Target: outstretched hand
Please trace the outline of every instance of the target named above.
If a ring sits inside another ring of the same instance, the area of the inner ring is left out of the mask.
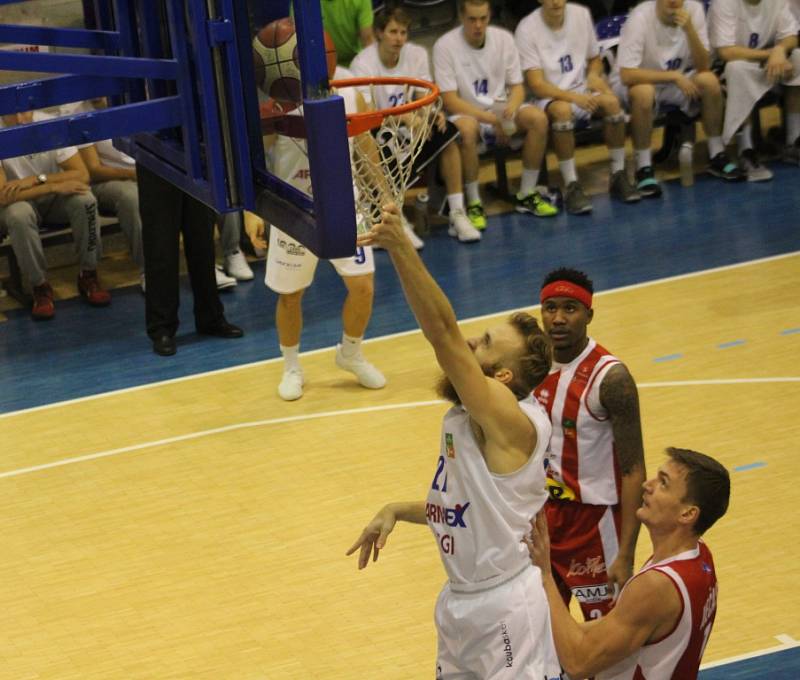
[[[376,245],[390,251],[410,244],[402,225],[400,210],[393,202],[382,207],[381,221],[373,225],[369,231],[358,236],[357,241],[358,246]]]
[[[372,554],[372,562],[377,561],[380,551],[385,547],[388,536],[394,528],[397,518],[389,506],[384,506],[364,529],[358,539],[348,550],[345,555],[349,556],[359,549],[358,569],[364,569],[368,564]]]

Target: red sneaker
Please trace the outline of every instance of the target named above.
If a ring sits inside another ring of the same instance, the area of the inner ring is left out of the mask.
[[[111,297],[110,293],[102,288],[99,281],[96,270],[89,270],[80,272],[77,283],[80,295],[92,306],[105,306],[109,305],[111,301]]]
[[[49,320],[53,318],[55,310],[54,307],[53,290],[49,282],[46,281],[41,284],[33,287],[33,304],[31,313],[34,320]]]

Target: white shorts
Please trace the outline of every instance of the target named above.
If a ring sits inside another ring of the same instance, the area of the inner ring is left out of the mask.
[[[592,113],[572,103],[571,108],[574,122],[586,122],[591,121]],[[546,112],[547,106],[555,99],[551,98],[545,98],[541,99],[534,99],[533,104],[539,108]],[[582,88],[578,91],[582,94],[594,94],[596,97],[598,93],[590,92],[587,88]]]
[[[453,592],[449,583],[442,590],[436,603],[435,618],[438,633],[437,680],[528,680],[559,679],[561,675],[551,631],[549,611],[538,568],[531,566],[509,581],[489,590],[472,593]]]
[[[662,112],[665,107],[676,107],[689,116],[696,116],[700,111],[700,99],[690,99],[675,83],[655,84],[654,114],[657,115]],[[626,110],[630,110],[630,104],[628,88],[616,77],[611,83],[614,93]],[[682,74],[691,79],[697,74],[694,70]]]
[[[494,125],[479,122],[480,135],[478,153],[482,154],[491,149],[497,147],[496,138],[496,133]],[[509,148],[515,151],[520,149],[524,144],[524,132],[519,129],[510,137]],[[448,117],[449,121],[454,123],[460,118],[469,114],[456,114]],[[535,105],[534,104],[526,102],[519,106],[518,113],[522,108]]]
[[[318,258],[300,243],[276,227],[271,226],[270,231],[265,280],[267,287],[279,294],[290,294],[309,287],[313,280]],[[341,277],[352,277],[375,273],[375,269],[372,248],[358,246],[354,256],[329,260]]]

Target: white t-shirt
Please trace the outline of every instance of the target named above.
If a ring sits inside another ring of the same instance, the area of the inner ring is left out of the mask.
[[[1,159],[2,166],[8,180],[20,179],[41,174],[51,174],[61,172],[60,164],[68,160],[78,153],[78,149],[74,145],[62,148],[11,158]],[[42,111],[35,111],[33,115],[33,123],[52,119],[55,117]]]
[[[507,98],[507,89],[513,85],[521,84],[523,80],[519,57],[511,32],[494,26],[488,26],[484,46],[478,49],[471,47],[464,38],[463,27],[458,26],[440,37],[434,45],[433,52],[434,73],[436,81],[442,92],[456,91],[461,98],[478,108],[487,109],[491,106],[487,101],[499,101]]]
[[[584,89],[587,76],[587,62],[599,55],[599,48],[590,12],[586,7],[568,2],[565,7],[564,22],[560,30],[553,30],[545,22],[541,7],[522,19],[516,30],[515,38],[523,71],[542,69],[546,81],[563,90]]]
[[[408,42],[401,51],[397,65],[393,68],[385,67],[380,58],[377,43],[373,43],[359,52],[350,64],[350,68],[356,77],[370,76],[393,77],[405,76],[432,81],[427,51],[421,46]],[[369,103],[372,99],[372,90],[374,89],[375,106],[380,109],[389,108],[407,103],[406,98],[407,94],[403,86],[386,86],[361,89],[362,94]]]
[[[79,149],[86,148],[94,144],[100,160],[104,166],[126,169],[131,169],[135,167],[135,160],[115,147],[111,140],[101,140],[96,142],[78,145]],[[60,107],[60,112],[62,116],[99,111],[93,107],[89,101],[80,102],[64,105]]]
[[[708,17],[708,28],[711,45],[715,48],[734,46],[748,47],[754,49],[763,49],[771,47],[784,38],[796,35],[798,31],[798,25],[791,11],[787,0],[762,0],[757,5],[752,5],[744,0],[714,0],[711,4]]]
[[[686,35],[681,27],[664,25],[656,14],[656,0],[648,0],[634,7],[622,28],[617,55],[617,68],[636,68],[656,70],[679,70],[683,73],[695,69]],[[697,0],[687,0],[684,4],[684,8],[690,15],[692,23],[705,49],[709,50],[709,44],[703,7]]]
[[[796,21],[800,24],[800,0],[790,0],[789,5],[790,5],[790,9]]]

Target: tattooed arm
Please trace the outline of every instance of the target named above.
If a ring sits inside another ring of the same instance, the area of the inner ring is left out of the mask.
[[[643,484],[646,478],[638,394],[635,382],[626,367],[621,363],[610,368],[603,380],[600,389],[600,400],[610,417],[614,439],[614,447],[622,475],[620,495],[621,513],[621,524],[619,552],[615,560],[607,569],[611,588],[620,587],[632,576],[635,548],[640,526],[635,512],[641,505]]]

